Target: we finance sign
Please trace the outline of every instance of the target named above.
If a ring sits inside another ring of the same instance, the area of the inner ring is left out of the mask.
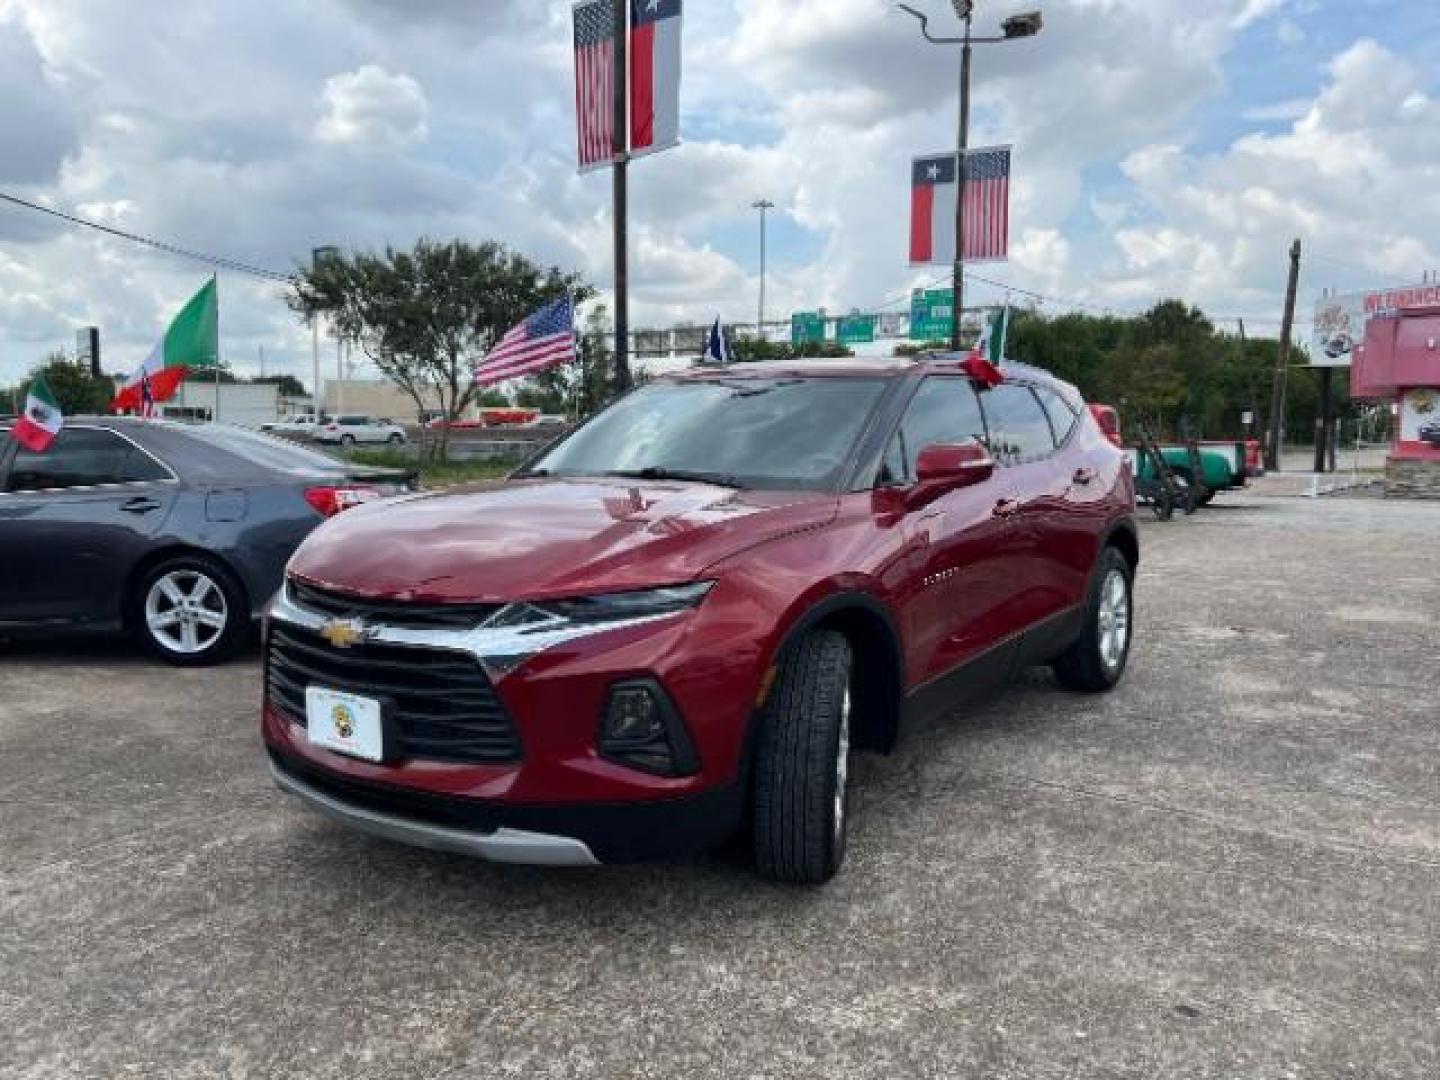
[[[1363,344],[1367,325],[1371,318],[1390,315],[1407,308],[1440,306],[1440,284],[1426,284],[1393,289],[1324,296],[1317,302],[1311,344],[1312,365],[1317,366],[1348,366],[1352,363],[1354,350]]]

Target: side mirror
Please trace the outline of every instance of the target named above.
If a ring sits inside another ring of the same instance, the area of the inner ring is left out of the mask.
[[[924,505],[950,492],[985,482],[993,476],[996,468],[994,460],[988,450],[976,439],[956,444],[935,444],[925,447],[919,454],[916,464],[917,483],[909,490],[906,502],[913,508]]]

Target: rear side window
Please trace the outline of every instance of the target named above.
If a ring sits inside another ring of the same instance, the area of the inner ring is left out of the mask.
[[[984,410],[990,433],[992,455],[1005,464],[1017,464],[1041,459],[1055,452],[1056,443],[1049,419],[1034,391],[1030,387],[1017,383],[1005,383],[987,392],[984,399]]]
[[[877,483],[881,485],[913,483],[915,479],[915,462],[921,451],[930,445],[960,443],[969,440],[985,441],[986,433],[984,419],[974,391],[967,379],[938,376],[931,376],[924,381],[907,408],[898,430],[888,446]]]
[[[1062,396],[1044,387],[1036,387],[1035,391],[1050,420],[1056,443],[1062,445],[1068,440],[1078,419],[1078,414]]]
[[[169,478],[169,472],[153,458],[113,432],[96,429],[68,429],[63,429],[50,449],[40,455],[18,447],[10,468],[6,484],[6,491],[40,491],[160,480]]]

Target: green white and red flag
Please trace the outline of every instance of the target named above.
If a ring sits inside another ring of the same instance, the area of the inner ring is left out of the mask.
[[[23,413],[10,428],[12,437],[31,452],[42,453],[49,449],[64,426],[63,412],[42,373],[36,377],[29,387]]]
[[[112,411],[143,411],[151,404],[170,400],[191,369],[215,367],[219,360],[217,283],[212,278],[181,310],[143,364],[127,378],[111,404]],[[145,387],[148,381],[148,401]]]
[[[964,367],[973,379],[987,387],[999,385],[1004,378],[1000,368],[1004,361],[1009,319],[1009,306],[996,310],[987,321],[973,350],[964,362]]]

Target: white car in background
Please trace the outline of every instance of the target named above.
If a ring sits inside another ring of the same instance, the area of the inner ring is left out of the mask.
[[[331,418],[314,429],[313,438],[316,442],[344,446],[363,444],[386,444],[397,446],[405,444],[407,439],[403,429],[387,419],[378,419],[372,416],[357,414],[342,414]]]
[[[279,421],[260,425],[260,430],[283,435],[313,435],[317,428],[316,418],[310,414],[296,414]]]

